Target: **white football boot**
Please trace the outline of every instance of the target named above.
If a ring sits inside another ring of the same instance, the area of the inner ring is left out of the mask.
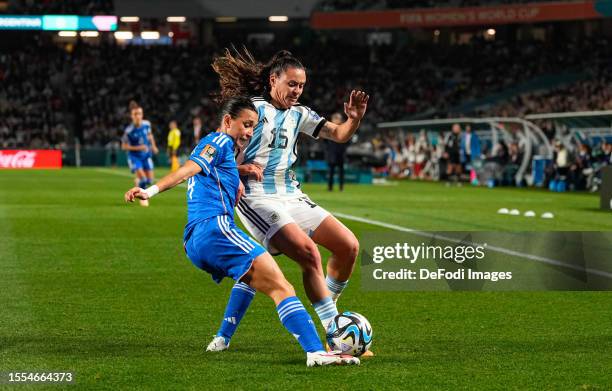
[[[348,355],[344,355],[337,352],[326,352],[323,351],[319,352],[307,353],[307,367],[321,366],[332,365],[359,365],[360,363],[359,358]]]
[[[228,349],[230,344],[225,342],[225,338],[221,336],[214,336],[213,339],[208,346],[207,345],[206,351],[215,352],[223,351]]]

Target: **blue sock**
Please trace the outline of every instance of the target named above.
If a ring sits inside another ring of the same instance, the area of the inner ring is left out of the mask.
[[[229,300],[225,309],[224,318],[216,335],[224,337],[226,344],[230,341],[254,297],[256,290],[252,288],[248,285],[242,282],[237,282],[232,289]]]
[[[301,302],[296,296],[292,296],[285,299],[277,306],[277,310],[280,320],[287,330],[298,340],[304,351],[311,352],[324,351],[323,345],[318,335],[312,319]]]
[[[143,178],[139,180],[139,182],[138,186],[143,189],[146,189],[147,187],[147,179],[145,178]]]
[[[326,331],[329,324],[338,313],[336,306],[331,296],[329,296],[318,302],[313,304],[313,306],[324,328]]]
[[[328,275],[326,278],[326,283],[328,288],[334,297],[338,297],[342,292],[348,284],[348,280],[346,281],[339,281],[333,278]]]

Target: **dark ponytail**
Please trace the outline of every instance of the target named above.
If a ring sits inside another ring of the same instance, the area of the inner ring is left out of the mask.
[[[262,64],[258,63],[247,49],[243,47],[242,53],[233,46],[232,50],[225,48],[224,55],[214,58],[212,65],[213,70],[219,75],[220,91],[215,97],[215,101],[220,104],[234,97],[245,96],[255,96],[263,94],[264,86],[260,81],[260,76]]]
[[[273,74],[277,76],[286,71],[290,68],[305,69],[302,63],[296,58],[292,54],[292,53],[286,50],[282,50],[274,54],[267,64],[264,65],[261,74],[262,79],[262,83],[268,90],[269,84],[269,77]]]
[[[219,114],[218,123],[222,123],[223,117],[228,113],[232,119],[236,119],[244,109],[253,111],[257,113],[257,110],[250,98],[243,96],[236,96],[227,99],[223,103],[220,110]]]
[[[215,98],[218,103],[226,101],[232,97],[243,96],[265,96],[269,91],[269,78],[271,74],[279,75],[290,68],[306,69],[301,62],[294,57],[289,51],[283,50],[278,52],[265,64],[258,63],[249,51],[244,46],[241,52],[234,47],[231,49],[225,49],[224,55],[214,58],[212,65],[214,71],[219,75],[220,91]]]

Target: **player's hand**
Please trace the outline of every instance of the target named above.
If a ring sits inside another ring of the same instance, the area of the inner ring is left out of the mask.
[[[153,154],[157,154],[159,153],[159,149],[155,146],[152,146],[152,150]]]
[[[352,90],[349,98],[349,102],[344,104],[344,111],[348,118],[355,120],[361,120],[365,114],[367,108],[367,104],[369,97],[365,92],[361,91]]]
[[[125,193],[124,198],[126,202],[132,202],[136,199],[146,200],[150,197],[149,196],[142,188],[138,187],[133,187]]]
[[[240,165],[238,168],[240,175],[240,176],[244,176],[253,177],[259,182],[263,181],[263,168],[260,166],[256,164],[247,164],[243,165]]]
[[[241,199],[245,192],[245,187],[244,185],[240,180],[239,185],[237,192],[236,203]]]
[[[141,145],[137,147],[137,151],[141,151],[145,152],[148,151],[148,147],[147,146],[143,144],[144,145]]]

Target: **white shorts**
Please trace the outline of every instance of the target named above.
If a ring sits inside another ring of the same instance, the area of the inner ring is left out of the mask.
[[[250,234],[266,248],[273,256],[281,253],[269,243],[271,238],[284,226],[291,223],[295,223],[310,237],[324,219],[328,217],[330,213],[310,200],[308,196],[303,193],[295,196],[285,197],[253,196],[243,196],[235,208],[241,221]]]

